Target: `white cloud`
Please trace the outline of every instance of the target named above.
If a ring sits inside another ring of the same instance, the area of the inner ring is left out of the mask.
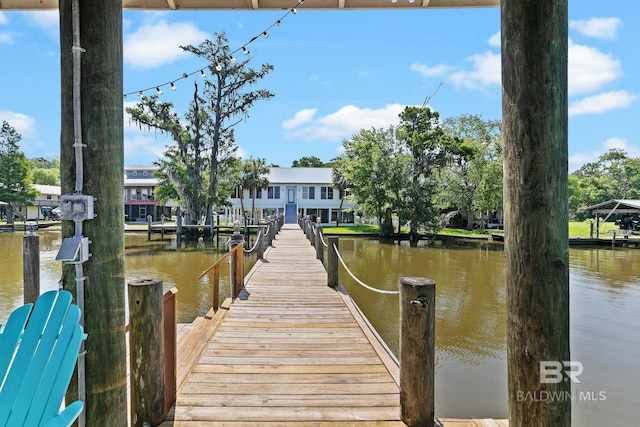
[[[145,24],[133,32],[125,36],[124,45],[124,62],[129,65],[141,68],[155,68],[182,58],[190,55],[178,47],[182,45],[198,44],[204,41],[208,35],[197,28],[194,24],[186,22],[180,23],[168,23],[165,19],[160,21]]]
[[[36,11],[24,12],[30,25],[37,27],[44,30],[48,32],[53,36],[57,36],[59,33],[59,14],[57,10],[52,11]]]
[[[593,163],[597,161],[600,156],[612,149],[619,149],[625,151],[629,157],[640,157],[640,147],[631,145],[628,140],[616,137],[613,137],[608,139],[601,144],[601,148],[590,152],[577,153],[569,157],[568,161],[569,165],[569,172],[574,172],[585,164],[588,163]]]
[[[414,63],[410,65],[410,70],[416,72],[421,75],[427,77],[435,77],[443,75],[448,73],[452,71],[455,67],[443,64],[440,64],[430,67],[428,65],[419,63]]]
[[[304,124],[309,123],[313,121],[313,117],[316,113],[318,109],[304,109],[297,112],[292,119],[290,119],[282,123],[282,129],[293,129]]]
[[[600,88],[606,83],[610,82],[620,77],[621,73],[620,69],[621,67],[620,61],[613,58],[611,54],[606,54],[592,47],[588,46],[575,44],[570,39],[569,43],[568,66],[569,81],[568,82],[568,89],[569,95],[573,95],[591,92]]]
[[[500,48],[501,46],[501,33],[499,30],[498,32],[491,36],[488,41],[488,44],[491,46]]]
[[[150,133],[138,133],[132,135],[125,133],[124,142],[124,151],[125,159],[130,158],[147,158],[156,159],[161,157],[163,152],[166,150],[165,144],[157,139]],[[135,161],[134,164],[140,164],[140,161]],[[142,162],[146,164],[151,162]]]
[[[310,109],[302,110],[295,115],[293,119],[285,121],[282,126],[289,131],[289,138],[300,138],[307,141],[322,139],[329,141],[339,141],[345,138],[349,138],[362,129],[379,128],[385,128],[399,123],[399,115],[406,106],[398,104],[391,104],[379,109],[361,108],[351,105],[344,106],[334,113],[321,117],[314,117],[318,109]]]
[[[569,22],[569,28],[570,28],[584,35],[596,38],[612,40],[615,39],[617,31],[621,26],[623,22],[618,18],[610,17],[608,18],[593,18],[586,20],[574,20]]]
[[[638,99],[638,96],[631,94],[623,90],[618,91],[606,92],[594,96],[588,97],[570,104],[568,110],[569,116],[572,116],[584,114],[598,114],[607,112],[612,110],[630,107],[634,101]]]
[[[451,74],[450,79],[458,86],[462,86],[471,89],[483,89],[492,85],[499,85],[501,82],[501,54],[488,51],[483,54],[476,54],[466,58],[473,62],[473,69],[469,71],[458,71]]]
[[[0,25],[6,24],[8,23],[8,19],[6,13],[1,11],[0,12]]]
[[[12,34],[8,33],[1,33],[0,31],[0,44],[13,44],[13,38]]]
[[[35,129],[35,118],[26,115],[7,110],[0,110],[0,122],[5,121],[9,123],[23,138],[37,138],[37,133]]]

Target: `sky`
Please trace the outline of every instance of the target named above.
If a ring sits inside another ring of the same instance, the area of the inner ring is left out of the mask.
[[[326,162],[340,154],[342,142],[363,129],[386,128],[399,122],[398,115],[406,105],[421,105],[430,97],[429,106],[440,114],[441,119],[467,114],[478,115],[486,120],[501,120],[500,8],[417,10],[305,10],[303,4],[295,14],[284,11],[124,11],[124,93],[133,93],[122,99],[125,107],[136,104],[138,90],[154,88],[144,94],[154,95],[156,86],[175,81],[176,91],[162,85],[161,100],[172,103],[181,117],[187,109],[195,81],[201,84],[200,70],[209,64],[179,48],[183,45],[196,45],[224,31],[232,51],[241,48],[257,35],[256,40],[247,45],[254,70],[267,62],[275,69],[250,89],[266,89],[276,94],[273,99],[256,103],[234,129],[240,156],[265,158],[268,164],[287,166],[304,156],[316,156]],[[640,156],[640,56],[637,49],[640,42],[640,1],[579,0],[569,2],[569,172],[615,148],[623,149],[632,157]],[[60,49],[57,11],[0,11],[0,121],[6,120],[22,135],[21,148],[28,158],[60,156]],[[170,141],[158,132],[141,131],[125,117],[125,165],[148,165],[160,157]],[[197,72],[185,80],[181,75]]]

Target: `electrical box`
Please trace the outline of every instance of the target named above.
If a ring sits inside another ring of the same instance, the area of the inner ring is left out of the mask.
[[[90,258],[89,247],[90,242],[88,237],[72,237],[70,238],[64,238],[61,246],[56,257],[56,261],[60,261],[72,263],[82,263],[87,261]]]
[[[65,194],[60,197],[60,216],[62,220],[70,220],[79,221],[93,219],[94,217],[94,197],[90,195],[74,194]]]

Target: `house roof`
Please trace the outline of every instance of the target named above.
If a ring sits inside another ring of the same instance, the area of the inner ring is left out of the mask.
[[[61,188],[60,186],[48,185],[34,184],[33,186],[35,190],[36,190],[41,194],[48,195],[46,194],[55,195],[61,195]]]
[[[125,178],[124,183],[124,187],[147,186],[155,186],[159,184],[159,179],[152,177],[144,177],[142,178]]]
[[[154,0],[122,0],[123,9],[152,10],[281,10],[290,9],[295,6],[296,1],[285,0]],[[307,0],[298,7],[306,9],[319,9],[323,10],[332,9],[426,9],[480,7],[492,7],[499,6],[501,0],[423,0],[411,2],[392,2],[392,0]],[[0,10],[37,10],[58,9],[59,0],[2,0],[0,4]]]
[[[604,214],[614,213],[618,214],[633,213],[640,213],[640,200],[636,199],[614,199],[587,207],[587,210],[591,212],[591,213]]]
[[[289,167],[271,167],[268,179],[270,184],[325,184],[332,185],[332,168]]]

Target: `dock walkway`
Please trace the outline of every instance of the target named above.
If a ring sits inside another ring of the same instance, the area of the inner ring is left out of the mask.
[[[198,325],[178,345],[178,398],[169,416],[170,421],[163,424],[185,427],[200,426],[332,426],[405,426],[399,416],[399,373],[398,362],[345,293],[327,286],[327,275],[321,262],[315,259],[315,251],[297,225],[285,225],[271,247],[265,253],[265,260],[257,262],[245,279],[246,288],[250,295],[246,300],[237,299],[233,304],[226,303],[217,314],[197,321]],[[486,426],[506,427],[506,421],[482,420],[439,420],[442,426],[461,427]]]

